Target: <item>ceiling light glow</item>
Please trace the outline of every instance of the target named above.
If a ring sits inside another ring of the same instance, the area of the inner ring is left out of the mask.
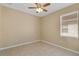
[[[43,11],[43,9],[42,8],[38,8],[35,10],[39,13]]]

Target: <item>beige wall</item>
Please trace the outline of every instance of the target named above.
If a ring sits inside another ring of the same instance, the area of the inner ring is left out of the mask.
[[[14,10],[9,8],[3,7],[0,8],[1,10],[2,8],[2,12],[0,9],[0,21],[2,21],[2,24],[0,22],[0,32],[1,32],[1,28],[2,30],[3,34],[2,32],[3,36],[2,34],[2,39],[0,39],[0,44],[1,42],[0,46],[2,48],[3,47],[12,46],[10,45],[15,45],[26,42],[26,43],[29,42],[36,40],[39,40],[40,38],[40,21],[37,19],[40,19],[36,17],[22,12],[20,11]],[[1,33],[0,34],[0,38],[1,38]],[[2,29],[1,26],[1,24],[2,25]],[[2,15],[2,20],[1,18]]]
[[[1,10],[2,12],[2,7],[0,7],[0,44],[1,46],[2,41],[1,43],[2,37],[2,15],[1,14],[2,14]]]
[[[71,49],[78,51],[79,51],[79,40],[74,38],[61,38],[60,35],[60,15],[65,14],[63,13],[68,13],[74,11],[79,10],[79,4],[76,4],[68,7],[55,12],[47,16],[41,18],[41,36],[42,40],[44,40],[57,44],[65,47]]]

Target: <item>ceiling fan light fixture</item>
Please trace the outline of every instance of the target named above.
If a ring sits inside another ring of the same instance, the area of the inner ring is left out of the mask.
[[[43,9],[42,8],[38,8],[35,10],[39,13],[43,11]]]

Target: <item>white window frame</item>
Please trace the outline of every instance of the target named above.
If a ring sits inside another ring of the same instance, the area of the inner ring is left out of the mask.
[[[79,15],[79,11],[73,11],[75,12],[65,13],[67,14],[62,14],[60,17],[60,35],[62,38],[62,17],[67,16],[72,14],[77,13],[77,25],[78,23]],[[79,30],[78,32],[77,35],[79,32]],[[78,34],[78,36],[79,36],[79,35]],[[68,36],[67,35],[67,37],[68,37]],[[70,36],[69,35],[69,37],[70,37]],[[77,36],[77,38],[78,38],[78,37]]]

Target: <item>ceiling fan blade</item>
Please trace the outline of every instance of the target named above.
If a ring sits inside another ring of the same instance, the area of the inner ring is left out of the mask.
[[[43,11],[47,12],[46,8],[45,10],[44,8]]]
[[[42,6],[44,7],[46,7],[51,4],[49,3],[47,3]]]
[[[38,3],[35,3],[35,5],[38,5]]]
[[[38,7],[27,7],[30,9],[36,9]]]
[[[38,7],[36,8],[40,8],[41,6],[41,4],[37,3],[34,4]]]
[[[38,7],[40,5],[37,3],[34,4]]]

